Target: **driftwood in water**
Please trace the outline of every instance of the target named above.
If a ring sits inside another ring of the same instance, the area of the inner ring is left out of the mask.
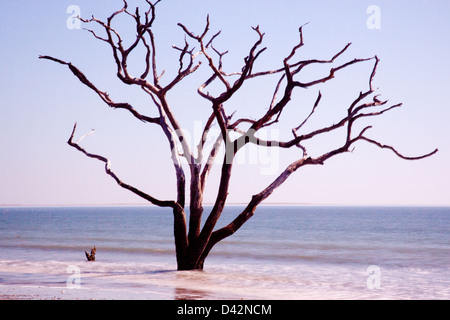
[[[96,247],[94,246],[95,247],[91,249],[90,254],[88,254],[85,250],[85,254],[88,261],[95,261]]]

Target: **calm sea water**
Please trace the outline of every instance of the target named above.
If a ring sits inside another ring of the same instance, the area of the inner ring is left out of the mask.
[[[173,218],[170,210],[152,207],[11,208],[0,208],[0,291],[13,288],[51,288],[73,293],[75,289],[89,297],[104,296],[125,299],[385,299],[450,299],[450,208],[426,207],[314,207],[264,206],[257,209],[255,216],[234,235],[216,246],[206,261],[204,271],[176,272],[172,226]],[[227,224],[243,207],[231,206],[222,215],[220,224]],[[87,262],[83,252],[97,247],[97,262]]]

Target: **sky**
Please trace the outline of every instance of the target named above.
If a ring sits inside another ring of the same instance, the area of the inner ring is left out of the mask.
[[[221,51],[230,50],[224,59],[224,69],[229,72],[239,71],[249,50],[257,38],[251,27],[258,25],[265,34],[263,45],[268,48],[254,67],[259,70],[276,69],[299,41],[298,28],[304,24],[304,46],[298,54],[299,59],[329,59],[348,43],[353,43],[338,62],[377,55],[380,59],[374,83],[382,97],[393,104],[402,102],[403,106],[374,120],[368,136],[395,147],[405,155],[420,155],[439,148],[439,152],[431,158],[418,161],[405,161],[386,150],[362,143],[355,145],[354,151],[332,159],[323,166],[301,168],[267,199],[266,203],[296,203],[321,205],[450,205],[450,105],[449,101],[450,45],[450,2],[446,0],[410,1],[335,1],[329,0],[309,1],[163,0],[157,7],[157,17],[154,27],[159,71],[166,70],[162,82],[173,78],[178,68],[178,54],[171,45],[183,46],[185,33],[176,25],[179,21],[196,33],[202,32],[208,13],[211,21],[211,35],[222,30],[214,45]],[[3,0],[0,15],[0,66],[0,205],[75,205],[144,204],[143,200],[121,188],[106,174],[102,163],[88,158],[66,144],[74,124],[78,122],[77,137],[96,129],[95,133],[81,142],[88,151],[108,157],[116,174],[123,180],[160,199],[175,199],[175,176],[166,139],[154,125],[141,123],[124,111],[110,109],[89,89],[78,81],[65,66],[38,59],[39,55],[50,55],[75,64],[100,90],[107,91],[115,101],[129,101],[145,114],[156,116],[156,110],[149,99],[135,88],[124,86],[115,76],[113,57],[108,47],[72,23],[70,6],[79,9],[82,16],[103,19],[123,5],[121,0],[47,0],[43,1]],[[328,125],[339,120],[360,91],[366,91],[373,61],[349,68],[324,85],[296,92],[276,129],[262,133],[271,138],[290,138],[291,129],[299,124],[310,111],[319,89],[323,96],[319,109],[311,121],[311,127]],[[269,184],[288,164],[301,156],[297,151],[247,149],[236,162],[230,184],[229,203],[245,203]],[[210,106],[196,93],[196,89],[209,75],[205,62],[198,73],[188,78],[168,96],[175,113],[195,145],[199,129],[209,116]],[[264,81],[249,81],[226,108],[240,116],[258,117],[267,106],[276,84],[275,78]],[[330,136],[309,145],[312,155],[342,142],[342,136]],[[214,202],[220,166],[213,167],[205,196],[205,202]],[[117,28],[129,36],[124,41],[132,41],[134,22],[124,16],[119,19]],[[130,70],[142,70],[142,53],[137,52],[130,63]],[[312,69],[303,75],[306,79],[317,77],[325,69]],[[145,8],[145,1],[130,1],[130,7],[140,4]]]

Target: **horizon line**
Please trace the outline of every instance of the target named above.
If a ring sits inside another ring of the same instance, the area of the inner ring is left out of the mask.
[[[450,204],[344,204],[322,203],[294,202],[270,202],[266,203],[262,203],[258,206],[324,206],[347,207],[450,207]],[[115,207],[138,206],[159,207],[152,204],[142,203],[103,203],[99,204],[0,204],[0,208],[37,207],[106,207]],[[245,206],[249,204],[246,202],[233,202],[226,205],[233,206]],[[204,203],[204,206],[212,206],[215,204],[213,202]]]

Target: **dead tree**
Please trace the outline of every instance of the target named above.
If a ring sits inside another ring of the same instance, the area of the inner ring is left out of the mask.
[[[116,102],[106,93],[93,84],[83,72],[69,62],[48,56],[39,57],[64,65],[85,85],[92,90],[111,108],[126,110],[130,115],[143,122],[159,127],[166,137],[177,182],[176,199],[164,200],[155,197],[124,182],[112,170],[109,159],[86,150],[79,144],[88,134],[74,142],[76,123],[67,143],[87,156],[105,163],[105,170],[119,186],[130,191],[154,205],[171,208],[174,218],[174,235],[178,270],[203,269],[204,262],[210,251],[217,243],[233,234],[255,213],[255,209],[295,172],[302,167],[310,165],[323,165],[328,159],[350,151],[357,142],[365,142],[391,151],[399,157],[408,160],[423,159],[436,153],[437,149],[430,153],[415,157],[404,156],[393,147],[367,137],[371,125],[358,130],[354,126],[361,119],[376,117],[401,106],[401,102],[390,106],[387,100],[380,100],[372,83],[379,63],[378,57],[350,60],[336,64],[351,45],[346,45],[329,59],[296,60],[297,53],[303,45],[303,27],[299,27],[299,39],[277,68],[271,70],[255,71],[255,63],[267,48],[262,47],[264,35],[259,26],[253,28],[257,39],[251,46],[240,71],[231,73],[224,72],[223,58],[226,53],[216,49],[214,42],[221,32],[210,35],[210,21],[208,15],[205,27],[198,35],[182,24],[178,24],[186,38],[184,45],[172,47],[179,52],[179,68],[174,77],[162,82],[164,72],[159,74],[156,61],[157,53],[155,37],[152,28],[156,15],[156,7],[160,1],[153,3],[147,0],[148,8],[142,15],[138,7],[132,13],[128,8],[128,3],[124,0],[124,6],[103,21],[94,17],[80,20],[88,25],[97,25],[102,32],[86,29],[97,39],[110,47],[117,70],[117,76],[124,84],[138,87],[146,93],[157,111],[157,117],[146,116],[127,102]],[[292,129],[292,139],[285,141],[262,140],[258,135],[259,130],[279,122],[283,111],[288,105],[296,88],[309,88],[331,81],[341,70],[365,62],[374,64],[368,79],[368,88],[362,92],[351,102],[342,118],[338,119],[332,124],[309,131],[304,130],[305,125],[319,107],[322,96],[320,90],[307,118],[298,120],[299,125]],[[232,222],[221,228],[216,229],[216,225],[225,207],[234,160],[239,151],[248,144],[255,144],[263,148],[298,149],[298,159],[289,165],[265,188],[252,196],[245,208]],[[203,61],[211,73],[198,88],[198,94],[210,104],[211,110],[206,119],[202,138],[199,142],[195,153],[187,141],[185,134],[167,98],[167,93],[200,68]],[[225,107],[227,103],[242,87],[244,83],[266,76],[278,76],[273,96],[262,109],[262,116],[256,119],[242,118],[234,119]],[[220,149],[224,151],[224,158],[221,164],[220,181],[215,202],[202,226],[201,220],[204,212],[203,196],[208,176]],[[305,144],[326,133],[336,132],[343,128],[346,133],[341,145],[322,154],[310,156]],[[128,15],[136,26],[136,36],[129,47],[125,46],[121,36],[114,28],[113,23],[118,15]],[[128,72],[127,64],[130,53],[140,46],[146,52],[142,75],[133,75]],[[298,81],[298,76],[305,68],[314,65],[330,65],[329,73],[307,82]],[[213,123],[220,127],[220,137],[204,158],[205,143]],[[206,90],[213,82],[223,88],[219,94],[212,94]],[[186,175],[183,161],[187,164],[190,187],[186,187]],[[189,227],[186,221],[187,211],[189,215]],[[185,210],[187,201],[189,205],[189,211]]]

